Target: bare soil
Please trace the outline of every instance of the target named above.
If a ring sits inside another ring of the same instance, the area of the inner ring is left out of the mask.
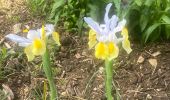
[[[135,42],[132,42],[132,46],[133,52],[128,56],[125,51],[122,50],[120,54],[118,59],[114,62],[115,71],[113,71],[114,75],[114,83],[116,88],[119,92],[122,100],[170,100],[170,42],[166,41],[166,42],[148,44],[143,47]],[[87,36],[85,35],[81,37],[75,35],[71,33],[66,33],[59,29],[61,36],[61,42],[62,46],[60,48],[56,47],[51,49],[56,52],[51,53],[51,59],[55,77],[54,77],[59,94],[60,100],[106,100],[104,93],[105,93],[104,86],[104,61],[98,60],[94,57],[94,50],[89,50],[87,44]],[[41,67],[41,58],[37,57],[33,62],[27,62],[26,56],[22,52],[24,48],[19,48],[16,44],[12,43],[6,40],[0,44],[0,48],[2,47],[6,47],[5,43],[7,43],[13,48],[9,48],[8,51],[15,51],[15,53],[11,53],[3,62],[1,67],[4,72],[4,78],[0,79],[0,85],[6,85],[13,92],[14,96],[14,100],[35,100],[42,97],[44,80],[45,82],[47,77],[45,77]],[[0,22],[3,24],[0,24],[0,40],[2,40],[6,34],[11,33],[15,24],[20,23],[22,24],[22,30],[24,27],[24,25],[28,25],[32,27],[39,25],[40,19],[32,19],[28,16],[23,20],[12,21],[4,14],[0,14]],[[154,55],[157,51],[160,54]],[[138,58],[142,56],[142,60]],[[4,86],[0,86],[2,90]],[[23,15],[18,17],[23,18]]]

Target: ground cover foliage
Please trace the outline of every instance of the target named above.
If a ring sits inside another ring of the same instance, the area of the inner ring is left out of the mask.
[[[56,29],[63,35],[61,39],[62,48],[56,48],[48,47],[52,50],[57,51],[51,54],[51,58],[54,63],[53,68],[55,75],[55,81],[59,90],[59,95],[61,100],[96,100],[100,99],[105,100],[104,89],[103,62],[98,60],[93,57],[93,53],[87,48],[87,35],[86,37],[87,26],[83,21],[83,16],[89,16],[102,23],[101,19],[103,15],[106,4],[112,1],[113,5],[111,15],[115,13],[121,18],[126,18],[128,22],[127,26],[131,35],[131,39],[135,38],[144,43],[166,39],[168,40],[170,35],[170,30],[169,26],[170,22],[170,5],[169,0],[28,0],[22,4],[28,10],[23,10],[20,4],[17,4],[19,0],[15,0],[10,4],[17,5],[17,7],[10,6],[11,8],[7,10],[0,7],[0,17],[2,24],[0,24],[0,41],[3,40],[0,45],[0,84],[4,84],[0,88],[0,96],[5,100],[9,97],[17,100],[30,99],[42,99],[43,95],[44,83],[46,79],[41,67],[40,58],[38,58],[33,62],[27,62],[26,56],[22,52],[21,48],[16,47],[17,45],[3,39],[5,35],[13,31],[13,26],[18,23],[22,23],[22,29],[24,29],[26,24],[31,27],[40,26],[44,22],[50,22],[56,24],[57,28]],[[155,43],[148,44],[144,47],[135,42],[132,42],[132,46],[133,52],[127,57],[124,56],[125,52],[121,52],[122,55],[115,64],[117,67],[117,71],[115,72],[115,84],[120,94],[121,99],[125,100],[127,99],[163,99],[167,100],[170,99],[170,74],[169,59],[170,55],[169,46],[170,42],[164,41]],[[8,43],[12,48],[6,48]],[[4,92],[8,92],[12,91],[11,95]],[[8,13],[13,10],[12,14]],[[83,36],[81,38],[77,35]]]
[[[112,9],[111,13],[113,13],[117,15],[121,18],[126,18],[129,24],[128,23],[130,33],[135,35],[131,35],[135,38],[138,38],[142,43],[146,43],[146,42],[158,40],[162,38],[169,39],[170,35],[169,29],[170,21],[170,1],[168,0],[81,0],[77,1],[73,0],[69,0],[63,1],[65,0],[58,1],[48,0],[28,0],[29,7],[33,14],[34,15],[38,15],[45,16],[49,21],[54,23],[57,24],[57,23],[61,25],[61,23],[63,24],[63,28],[70,32],[74,32],[80,34],[82,34],[82,28],[86,26],[83,21],[83,17],[86,16],[90,16],[97,21],[102,23],[102,19],[104,14],[105,9],[105,5],[111,2],[113,3],[114,7],[112,7]]]

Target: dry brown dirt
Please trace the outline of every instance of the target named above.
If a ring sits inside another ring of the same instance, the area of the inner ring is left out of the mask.
[[[118,58],[114,64],[116,71],[113,71],[114,75],[114,82],[117,89],[120,92],[121,100],[169,100],[170,98],[170,42],[167,41],[165,42],[148,44],[143,47],[135,42],[132,42],[132,52],[129,56],[122,50]],[[64,30],[59,30],[61,34],[61,40],[62,46],[59,48],[52,48],[55,52],[51,53],[52,57],[53,67],[55,75],[55,81],[59,92],[60,100],[106,100],[104,93],[105,93],[104,86],[104,67],[103,65],[104,61],[98,60],[94,57],[94,51],[88,49],[87,42],[87,36],[85,35],[82,37],[76,36],[75,34],[62,32]],[[5,69],[5,77],[2,79],[0,79],[0,85],[4,84],[10,88],[14,94],[14,100],[34,100],[41,97],[43,92],[43,82],[47,80],[41,68],[41,61],[39,57],[32,62],[27,62],[25,55],[21,53],[23,49],[16,47],[16,44],[11,43],[5,39],[5,42],[9,43],[12,47],[14,46],[16,54],[12,54],[3,63],[2,68],[4,72]],[[3,7],[15,7],[13,8],[7,8],[10,9],[5,11],[0,8],[0,40],[5,37],[3,36],[11,32],[14,24],[21,23],[23,27],[25,25],[36,26],[40,19],[35,20],[31,19],[31,20],[27,17],[22,17],[28,15],[23,15],[23,11],[27,12],[27,10],[18,10],[17,4],[16,0],[0,0],[1,3],[8,4]],[[11,20],[10,15],[19,17],[19,20],[15,21]],[[10,10],[14,10],[15,9],[15,13],[10,13]],[[3,41],[0,47],[5,46]],[[156,52],[160,52],[156,56],[154,55]],[[9,1],[13,3],[5,3]],[[18,4],[20,8],[20,4]],[[16,52],[20,52],[20,54]],[[141,59],[138,58],[141,57]],[[115,93],[115,91],[112,92]]]

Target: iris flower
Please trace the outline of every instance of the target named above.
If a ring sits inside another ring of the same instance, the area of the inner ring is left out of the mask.
[[[52,36],[55,41],[59,46],[60,44],[59,39],[59,35],[58,33],[54,31],[54,25],[50,24],[46,24],[44,27],[43,25],[41,29],[33,30],[28,30],[28,32],[27,37],[23,37],[13,34],[9,34],[5,37],[7,38],[13,41],[13,42],[17,42],[19,45],[20,46],[25,47],[24,52],[25,52],[28,59],[28,61],[32,61],[33,60],[35,56],[42,55],[46,52],[46,37],[47,37],[52,34]]]
[[[130,43],[128,39],[128,31],[126,27],[125,28],[126,20],[124,19],[120,21],[119,22],[119,18],[115,15],[111,15],[113,16],[110,18],[108,17],[109,11],[112,5],[110,2],[106,7],[105,9],[106,11],[104,17],[104,24],[100,24],[94,21],[92,18],[88,17],[84,17],[85,22],[86,22],[91,29],[89,32],[89,40],[88,44],[90,49],[94,47],[95,45],[95,56],[96,58],[105,60],[106,59],[111,60],[118,57],[119,52],[118,43],[122,42],[122,46],[126,51],[129,54],[132,50],[130,46]]]

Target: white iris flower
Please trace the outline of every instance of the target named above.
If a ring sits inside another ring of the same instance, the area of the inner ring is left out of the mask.
[[[125,27],[126,21],[124,18],[123,20],[119,22],[119,18],[115,15],[114,15],[110,18],[108,17],[109,11],[112,5],[110,2],[106,7],[105,9],[106,11],[104,17],[104,24],[99,24],[92,19],[93,18],[88,17],[84,17],[85,22],[88,24],[91,29],[89,33],[89,43],[88,41],[89,48],[91,48],[95,46],[95,56],[100,59],[107,59],[111,60],[117,57],[119,52],[119,49],[117,45],[120,42],[122,42],[122,47],[128,52],[126,53],[130,53],[133,50],[130,47],[130,43],[128,39],[128,31]],[[120,36],[122,37],[117,37]]]
[[[59,46],[60,44],[59,39],[59,35],[58,33],[54,31],[54,25],[50,24],[46,24],[45,27],[43,25],[41,29],[33,30],[29,30],[27,36],[28,37],[23,37],[13,34],[9,34],[5,37],[7,38],[14,42],[18,43],[20,47],[21,46],[26,48],[25,49],[24,52],[26,53],[28,60],[28,61],[32,61],[33,60],[35,56],[39,55],[43,55],[45,53],[46,49],[46,37],[47,37],[52,34],[53,38]]]

